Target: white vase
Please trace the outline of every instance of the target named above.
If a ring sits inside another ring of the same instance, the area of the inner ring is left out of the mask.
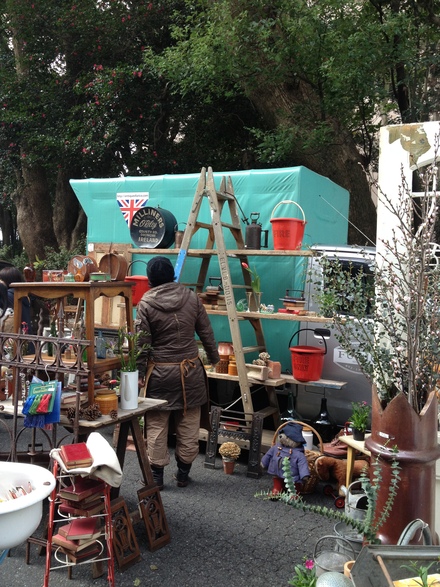
[[[131,372],[121,371],[120,376],[120,408],[123,410],[135,410],[138,406],[138,370]]]

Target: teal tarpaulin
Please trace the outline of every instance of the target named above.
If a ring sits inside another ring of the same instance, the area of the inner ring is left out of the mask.
[[[236,199],[244,217],[249,219],[252,212],[258,212],[262,229],[269,231],[268,249],[273,249],[273,240],[270,217],[303,218],[297,206],[290,204],[276,205],[285,200],[291,200],[298,203],[304,211],[306,223],[302,249],[314,244],[342,245],[347,243],[349,195],[347,191],[328,179],[303,167],[225,172],[213,173],[217,190],[223,177],[231,178]],[[87,240],[89,244],[98,243],[133,243],[128,226],[117,204],[117,194],[148,193],[147,206],[164,209],[174,214],[180,230],[184,229],[201,173],[144,177],[125,177],[106,179],[71,180],[71,185],[87,216],[88,222]],[[287,289],[302,290],[305,277],[305,270],[302,260],[295,257],[267,257],[251,257],[248,264],[260,274],[263,303],[274,304],[276,310],[283,305],[279,299],[285,295]],[[293,323],[281,321],[265,321],[264,326],[268,351],[273,359],[282,361],[283,369],[291,369],[288,343],[297,326]],[[188,259],[181,277],[182,282],[190,284],[196,281],[200,262],[196,259]],[[217,340],[230,340],[228,321],[223,317],[212,316],[212,320]],[[206,248],[206,231],[199,230],[192,239],[191,248]],[[231,259],[230,268],[234,283],[242,283],[241,270],[237,259]],[[216,277],[220,275],[216,258],[212,257],[207,277]],[[201,208],[199,218],[203,222],[210,222],[210,210],[207,204]],[[236,248],[231,232],[225,229],[225,247]],[[245,345],[254,342],[253,333],[243,328],[243,341]],[[221,218],[228,223],[229,217],[226,204]],[[236,300],[244,298],[244,291],[237,289]],[[132,268],[140,267],[134,273],[144,273],[144,265],[138,264]],[[134,255],[133,259],[147,260],[152,257]],[[176,254],[169,256],[175,264]],[[243,221],[243,235],[247,225]],[[245,359],[250,362],[254,357],[250,356]]]

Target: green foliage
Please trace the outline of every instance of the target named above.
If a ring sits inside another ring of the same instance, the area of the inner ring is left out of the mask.
[[[193,172],[206,165],[226,169],[303,164],[303,155],[327,154],[326,147],[345,143],[348,136],[354,137],[367,167],[378,153],[374,135],[385,114],[389,122],[425,120],[440,108],[436,76],[440,58],[437,27],[429,3],[393,2],[353,2],[346,0],[275,0],[269,3],[258,0],[187,0],[163,0],[157,4],[146,0],[114,0],[107,2],[85,0],[72,4],[51,0],[39,2],[3,1],[0,19],[0,175],[1,205],[8,210],[20,194],[22,165],[38,165],[46,170],[47,198],[54,202],[59,169],[71,177],[98,177]]]
[[[361,432],[365,432],[367,428],[370,419],[371,407],[365,402],[352,402],[352,412],[350,418],[350,422],[353,427]]]
[[[432,70],[439,62],[437,26],[428,6],[405,1],[373,3],[369,2],[354,3],[347,0],[327,0],[311,3],[304,0],[276,0],[268,4],[259,0],[223,0],[210,4],[203,0],[186,4],[189,9],[172,30],[174,42],[160,57],[159,67],[184,93],[191,92],[199,96],[240,91],[251,97],[258,93],[273,94],[273,103],[281,112],[267,112],[266,125],[253,128],[259,143],[258,156],[269,165],[287,161],[301,146],[310,152],[341,139],[341,134],[335,135],[331,122],[336,121],[339,133],[346,129],[351,133],[368,163],[378,155],[374,135],[381,123],[380,115],[387,114],[389,123],[393,122],[426,120],[428,113],[439,111],[440,103]],[[283,101],[287,93],[291,99]]]
[[[320,261],[323,277],[322,288],[317,297],[317,303],[323,297],[325,304],[324,311],[334,320],[330,327],[335,329],[337,338],[344,350],[356,359],[364,373],[376,384],[380,399],[385,404],[399,393],[404,393],[416,412],[420,413],[430,392],[434,389],[439,378],[440,348],[439,324],[440,302],[440,266],[432,248],[435,241],[435,226],[438,218],[437,195],[431,188],[437,170],[435,160],[426,170],[420,181],[423,188],[422,195],[416,199],[412,197],[404,177],[397,202],[393,204],[386,194],[378,195],[396,220],[396,227],[388,241],[384,241],[376,254],[375,272],[368,275],[352,266],[347,269],[337,260],[324,256]]]
[[[430,569],[437,561],[433,561],[427,565],[421,565],[414,561],[410,561],[410,565],[402,565],[401,567],[408,570],[413,574],[416,574],[420,579],[420,581],[416,580],[415,582],[422,587],[429,587],[430,583],[428,579],[428,574]]]
[[[294,567],[295,576],[287,582],[293,587],[315,587],[317,579],[315,566],[313,560],[305,560],[304,564],[299,564]]]
[[[50,247],[45,247],[45,259],[38,259],[34,264],[35,268],[40,270],[44,269],[48,270],[57,269],[67,269],[68,263],[73,256],[86,254],[86,240],[84,236],[73,249],[67,249],[63,247],[58,251]]]
[[[11,245],[6,245],[1,247],[0,248],[0,259],[7,261],[13,264],[13,265],[21,270],[28,264],[28,260],[27,256],[25,252],[23,252],[17,255],[14,249]]]
[[[364,491],[367,495],[368,505],[365,518],[362,520],[353,518],[342,512],[323,506],[317,506],[304,502],[302,496],[297,493],[294,480],[291,473],[289,460],[286,456],[283,460],[284,481],[287,491],[274,495],[272,491],[256,493],[256,497],[280,501],[293,508],[306,512],[316,513],[330,519],[340,521],[350,526],[362,535],[369,544],[376,544],[380,542],[377,535],[385,520],[389,517],[394,502],[397,496],[398,485],[400,478],[400,468],[396,459],[391,462],[391,476],[387,499],[383,509],[378,515],[376,511],[377,496],[382,482],[381,463],[378,458],[369,466],[373,471],[371,484],[366,474],[362,473],[360,480]],[[397,454],[397,448],[392,451]]]
[[[137,370],[137,360],[140,354],[145,350],[151,350],[152,348],[150,344],[141,344],[139,340],[147,334],[143,331],[129,332],[124,328],[120,328],[118,331],[118,337],[116,347],[118,355],[121,363],[120,370],[127,372],[133,372]]]

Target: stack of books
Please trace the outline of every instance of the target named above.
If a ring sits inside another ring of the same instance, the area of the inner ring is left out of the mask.
[[[102,550],[102,544],[96,540],[102,535],[98,518],[77,518],[66,524],[59,527],[57,532],[52,539],[52,543],[60,548],[60,549],[68,558],[72,562],[77,563],[98,556]]]
[[[76,399],[77,393],[76,391],[68,390],[65,388],[61,394],[61,410],[66,410],[70,407],[75,407],[76,403]],[[88,394],[85,392],[80,392],[79,394],[80,406],[86,404],[88,400]]]
[[[226,305],[225,296],[220,294],[218,291],[205,291],[207,292],[199,293],[198,295],[203,304],[206,309],[211,310],[226,310]]]
[[[93,458],[85,442],[80,442],[74,444],[62,445],[60,449],[59,455],[63,463],[64,470],[70,470],[78,468],[89,468],[93,463]]]
[[[90,517],[101,513],[104,509],[103,492],[106,484],[103,481],[92,479],[88,477],[82,477],[76,476],[71,486],[65,487],[61,487],[58,492],[58,496],[60,501],[58,508],[61,515]]]

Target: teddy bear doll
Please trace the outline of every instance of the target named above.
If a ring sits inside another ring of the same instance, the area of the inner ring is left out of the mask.
[[[315,469],[320,480],[327,481],[334,479],[337,483],[337,489],[340,496],[345,495],[342,486],[345,487],[346,481],[347,460],[328,456],[319,456],[315,462]],[[369,461],[365,460],[355,460],[352,473],[353,480],[359,478],[364,470],[367,470],[369,466]]]
[[[290,470],[298,492],[301,492],[302,484],[310,478],[310,474],[308,462],[304,450],[304,446],[306,442],[302,434],[302,426],[296,423],[288,422],[279,432],[277,441],[262,458],[261,463],[262,467],[267,470],[268,474],[273,475],[273,485],[272,494],[275,495],[281,492],[285,491],[283,464],[283,460],[287,457],[290,462]]]

